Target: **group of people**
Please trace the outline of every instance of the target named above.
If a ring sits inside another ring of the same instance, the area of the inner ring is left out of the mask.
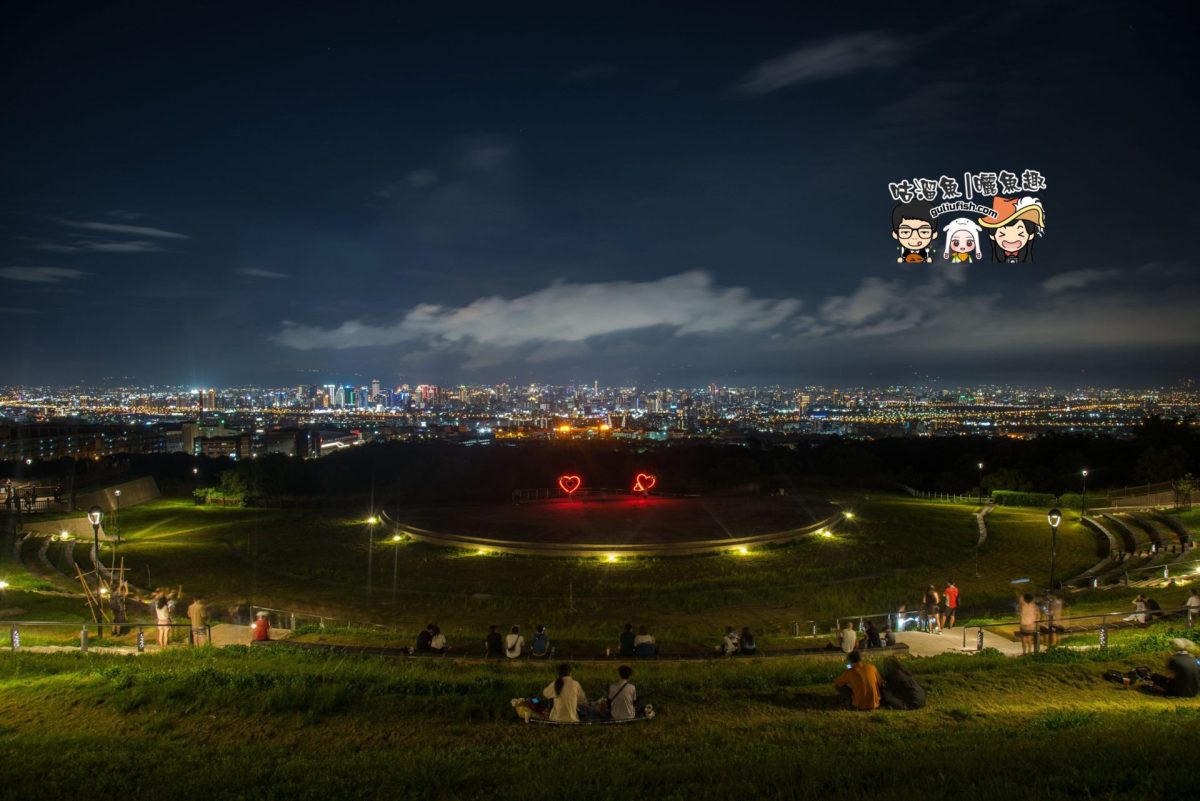
[[[628,721],[637,717],[642,706],[639,702],[636,687],[631,681],[633,670],[629,665],[621,665],[617,672],[617,680],[609,684],[606,696],[590,703],[581,684],[571,676],[571,665],[564,663],[558,666],[556,679],[543,689],[541,695],[532,699],[533,709],[555,723],[579,723],[583,720],[601,720]]]
[[[895,634],[890,624],[886,622],[882,629],[876,626],[874,621],[869,619],[865,621],[861,639],[852,621],[846,621],[842,628],[837,630],[835,640],[825,646],[826,650],[840,650],[847,655],[860,649],[860,638],[862,649],[875,649],[896,646]]]
[[[498,625],[489,625],[489,631],[485,639],[485,657],[502,657],[514,659],[526,656],[541,658],[553,657],[554,650],[551,645],[548,632],[544,624],[537,624],[531,641],[527,644],[519,625],[513,625],[509,633],[502,638],[498,631]],[[422,640],[418,636],[418,646]]]
[[[882,705],[895,709],[917,709],[925,706],[925,691],[895,658],[889,659],[885,667],[885,676],[881,674],[875,666],[863,660],[861,652],[855,648],[847,654],[845,668],[833,684],[847,708],[862,711],[873,711]]]
[[[741,655],[750,656],[757,654],[757,645],[754,635],[749,627],[743,627],[739,633],[733,626],[726,626],[724,636],[721,642],[716,648],[718,653],[725,656]]]
[[[1018,625],[1018,636],[1021,642],[1023,655],[1035,652],[1035,636],[1040,635],[1044,637],[1046,645],[1055,646],[1061,644],[1061,637],[1065,630],[1064,599],[1056,593],[1048,593],[1040,600],[1032,593],[1027,592],[1017,597]]]
[[[164,649],[169,643],[171,626],[174,613],[182,596],[181,588],[174,589],[159,587],[150,595],[149,604],[155,620],[157,645]],[[203,595],[197,594],[186,609],[190,630],[189,643],[193,646],[211,644],[209,627],[210,615]],[[121,622],[124,622],[124,601],[122,601]],[[118,594],[114,592],[110,596],[110,605]]]
[[[419,653],[445,655],[449,653],[451,648],[437,623],[430,623],[417,636],[414,652]]]
[[[1131,602],[1135,612],[1125,618],[1125,621],[1143,624],[1162,618],[1161,606],[1156,600],[1144,594],[1139,593]],[[1197,591],[1193,589],[1191,594],[1195,595]]]

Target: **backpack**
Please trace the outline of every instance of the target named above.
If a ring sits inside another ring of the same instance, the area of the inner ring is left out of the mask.
[[[923,707],[926,702],[925,692],[912,675],[897,664],[892,664],[885,682],[883,695],[887,706],[898,709],[918,709]]]

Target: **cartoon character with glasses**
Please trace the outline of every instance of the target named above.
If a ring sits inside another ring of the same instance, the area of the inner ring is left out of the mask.
[[[931,203],[920,201],[914,201],[906,203],[898,203],[892,213],[893,239],[897,240],[900,247],[900,255],[896,262],[909,263],[932,263],[934,254],[930,246],[938,234],[932,222]]]

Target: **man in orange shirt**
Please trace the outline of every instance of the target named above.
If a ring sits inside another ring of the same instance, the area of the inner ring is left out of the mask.
[[[863,711],[869,711],[879,708],[881,699],[882,677],[873,665],[861,661],[861,653],[855,649],[848,656],[847,669],[834,681],[834,686],[850,708]]]

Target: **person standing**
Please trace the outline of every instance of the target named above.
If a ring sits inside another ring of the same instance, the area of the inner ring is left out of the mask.
[[[1200,589],[1192,588],[1186,602],[1188,629],[1192,628],[1196,619],[1200,617]]]
[[[157,594],[153,604],[156,624],[156,637],[157,645],[161,648],[165,648],[169,641],[170,627],[175,601],[173,594],[161,589]]]
[[[208,625],[209,619],[209,614],[202,595],[197,595],[193,602],[188,606],[187,613],[190,622],[191,642],[193,646],[198,646],[203,639],[204,644],[210,644]]]
[[[934,586],[931,583],[927,588],[923,601],[925,611],[927,632],[932,633],[936,627],[936,633],[941,634],[941,628],[940,597]]]
[[[542,695],[546,698],[553,699],[554,703],[550,712],[549,721],[557,723],[579,723],[578,708],[581,704],[587,704],[586,694],[581,685],[570,676],[571,669],[569,664],[564,663],[558,666],[558,678],[544,689]]]
[[[959,590],[952,578],[947,581],[947,585],[943,593],[943,597],[945,605],[945,610],[944,614],[945,618],[946,628],[953,628],[955,624],[959,600]]]
[[[621,665],[618,670],[619,681],[610,685],[608,691],[608,709],[613,720],[631,720],[636,717],[636,709],[637,693],[636,688],[630,681],[633,671],[629,665]]]
[[[1033,594],[1026,593],[1018,598],[1019,630],[1023,655],[1027,655],[1033,652],[1033,640],[1038,623],[1039,611]]]
[[[113,589],[109,597],[109,603],[113,616],[113,624],[111,632],[113,636],[119,636],[125,634],[127,630],[125,625],[127,621],[126,610],[128,587],[125,582],[120,582],[117,587]]]
[[[1061,634],[1064,629],[1063,624],[1063,600],[1052,592],[1046,599],[1046,610],[1047,622],[1046,631],[1048,635],[1048,645],[1056,646],[1061,643]]]

